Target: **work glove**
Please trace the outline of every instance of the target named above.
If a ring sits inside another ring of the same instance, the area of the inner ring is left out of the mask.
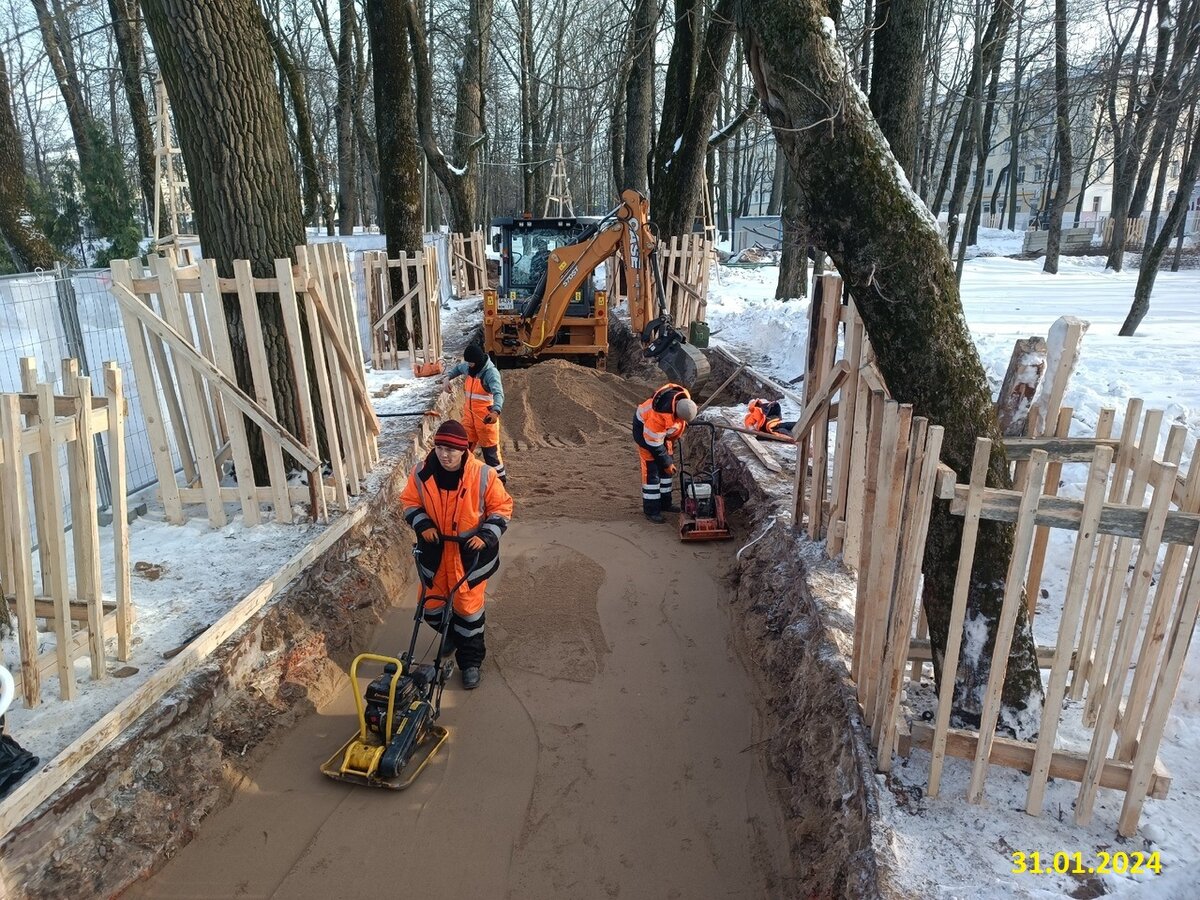
[[[466,543],[466,547],[471,550],[477,552],[483,549],[486,544],[485,540],[479,535],[473,535]]]
[[[490,425],[496,423],[498,419],[497,415],[493,413],[488,413],[483,419],[483,423]]]
[[[448,379],[443,379],[442,383],[442,387],[443,391],[447,393],[451,393],[453,388],[452,382]]]
[[[433,527],[429,527],[420,532],[420,539],[428,543],[437,543],[439,540],[439,535],[437,529]]]
[[[664,475],[672,476],[676,474],[677,470],[677,466],[673,463],[668,463],[666,467],[663,469]]]

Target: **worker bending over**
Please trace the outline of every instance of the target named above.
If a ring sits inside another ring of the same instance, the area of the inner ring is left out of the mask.
[[[673,511],[672,495],[673,479],[676,469],[673,459],[675,441],[682,435],[697,413],[697,407],[686,389],[678,385],[669,383],[657,389],[652,396],[637,407],[632,424],[634,439],[637,445],[641,462],[643,511],[650,522],[661,523],[665,521],[662,513]]]
[[[495,469],[502,483],[506,483],[506,470],[501,457],[499,445],[500,428],[499,419],[504,403],[504,393],[500,373],[481,345],[471,344],[464,349],[463,361],[454,365],[443,377],[444,389],[448,392],[452,390],[451,380],[460,375],[464,375],[465,403],[463,421],[472,449],[479,446],[488,465]]]
[[[796,423],[781,421],[781,407],[779,402],[762,399],[751,399],[748,405],[748,411],[744,419],[744,426],[749,429],[760,431],[769,434],[783,435],[791,438],[791,430]]]
[[[457,420],[443,423],[435,434],[433,451],[412,470],[401,496],[403,515],[417,535],[416,556],[419,579],[431,595],[445,597],[466,574],[466,581],[453,596],[451,617],[446,637],[447,647],[453,647],[465,690],[471,690],[479,686],[485,653],[485,592],[487,580],[499,567],[499,541],[512,516],[513,501],[494,468],[486,466],[470,454],[467,431]],[[426,620],[436,627],[444,613],[444,601],[429,600],[425,609]]]

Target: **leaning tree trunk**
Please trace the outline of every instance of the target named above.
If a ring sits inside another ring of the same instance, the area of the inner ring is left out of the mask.
[[[968,331],[951,262],[933,219],[902,181],[883,137],[852,80],[854,75],[835,36],[828,8],[819,0],[736,0],[736,14],[756,88],[798,184],[802,211],[814,243],[830,252],[858,305],[884,375],[896,400],[913,404],[914,412],[946,427],[943,459],[963,477],[969,468],[976,437],[987,436],[994,440],[989,481],[995,486],[1009,486],[1004,450],[986,375]],[[982,522],[972,575],[967,619],[982,625],[989,637],[983,652],[960,663],[956,704],[961,718],[978,717],[1012,548],[1012,526]],[[952,591],[962,523],[938,503],[931,522],[925,561],[925,603],[938,673],[947,642]],[[1043,695],[1031,628],[1022,604],[1004,686],[1002,720],[1021,734],[1019,721],[1036,721]]]
[[[928,0],[880,0],[876,8],[876,21],[881,22],[874,34],[873,63],[870,99],[871,109],[896,158],[912,183],[916,181],[914,167],[917,151],[921,94],[923,89],[924,36],[926,25]]]
[[[256,0],[141,0],[146,21],[173,106],[184,162],[187,168],[198,234],[205,256],[215,260],[221,276],[231,277],[233,259],[249,259],[255,277],[274,277],[274,259],[293,257],[295,247],[305,242],[298,181],[288,145],[281,98],[275,84],[271,52],[262,29]],[[300,433],[296,411],[294,383],[279,304],[271,295],[259,295],[259,307],[278,420],[294,434]],[[244,389],[252,384],[239,306],[234,297],[226,296],[225,312],[230,328],[239,383]],[[250,428],[256,477],[265,477],[265,459],[256,428]]]
[[[780,189],[783,196],[781,220],[782,244],[776,295],[777,299],[792,299],[807,296],[809,236],[802,217],[800,196],[796,180],[786,168]],[[787,160],[782,149],[777,149],[779,158]]]
[[[1050,210],[1050,221],[1044,272],[1057,275],[1064,213],[1071,189],[1073,170],[1073,150],[1071,142],[1072,132],[1070,121],[1069,94],[1069,78],[1067,54],[1067,18],[1066,0],[1055,0],[1055,80],[1058,165],[1058,179],[1054,197]]]
[[[412,85],[412,69],[409,54],[390,50],[394,35],[406,33],[405,0],[367,0],[366,11],[369,38],[372,48],[377,141],[383,202],[380,215],[387,240],[388,257],[421,251],[423,242],[423,210],[421,152],[416,132]],[[391,270],[393,296],[403,296],[399,269]],[[409,334],[401,319],[399,340],[402,347],[408,347]],[[419,330],[419,323],[414,316],[414,327]]]
[[[26,179],[21,137],[12,112],[11,89],[4,57],[0,52],[0,235],[3,239],[14,267],[21,272],[52,269],[57,258],[54,248],[34,223],[28,204]],[[6,621],[7,607],[0,603],[0,622]]]
[[[1173,237],[1187,213],[1200,170],[1200,128],[1196,128],[1181,175],[1174,202],[1162,229],[1149,252],[1143,256],[1132,306],[1119,332],[1120,336],[1133,336],[1138,326],[1149,310],[1151,294],[1161,260]]]
[[[108,0],[113,26],[113,34],[120,62],[123,82],[129,108],[136,149],[141,190],[152,221],[156,178],[155,143],[142,82],[142,46],[139,9],[135,0]]]

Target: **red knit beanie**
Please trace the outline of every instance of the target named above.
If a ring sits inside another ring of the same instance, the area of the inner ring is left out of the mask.
[[[445,422],[440,426],[435,434],[434,441],[435,446],[439,445],[462,450],[466,450],[470,447],[467,433],[464,427],[459,421],[450,420]]]

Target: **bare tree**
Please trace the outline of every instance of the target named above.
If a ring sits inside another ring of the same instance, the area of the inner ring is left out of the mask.
[[[1055,0],[1055,79],[1058,179],[1051,207],[1046,256],[1043,268],[1045,273],[1056,274],[1058,270],[1063,216],[1071,189],[1073,173],[1072,131],[1070,117],[1069,78],[1067,56],[1067,9],[1066,0]]]
[[[37,227],[29,210],[21,137],[12,112],[11,90],[4,55],[0,52],[0,233],[14,267],[21,272],[53,268],[57,255],[45,236]],[[7,614],[7,607],[0,612]],[[5,616],[0,622],[8,621]]]

